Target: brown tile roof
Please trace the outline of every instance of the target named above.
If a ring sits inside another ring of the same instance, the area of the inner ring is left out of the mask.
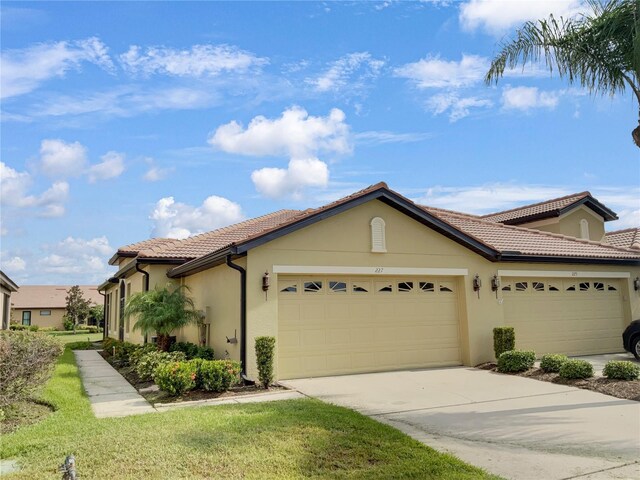
[[[586,191],[585,192],[575,193],[562,197],[516,208],[500,212],[483,215],[479,217],[493,222],[506,222],[531,217],[550,212],[555,212],[564,208],[586,197],[591,196],[590,192]]]
[[[619,230],[605,233],[604,243],[614,246],[621,247],[631,248],[640,250],[640,228],[629,228],[627,229]]]
[[[563,235],[493,222],[463,214],[446,213],[441,210],[423,207],[427,211],[461,231],[490,247],[504,254],[517,252],[522,255],[614,259],[640,259],[640,253],[627,248],[605,245],[599,242],[579,239]]]
[[[118,253],[129,253],[136,254],[142,250],[144,250],[148,248],[152,248],[164,245],[175,241],[174,239],[166,238],[152,238],[138,242],[121,247],[118,249]]]
[[[28,309],[49,308],[65,308],[67,291],[72,287],[69,285],[65,286],[59,285],[22,285],[19,290],[11,295],[11,304],[12,308]],[[80,285],[84,297],[92,303],[99,305],[103,305],[103,297],[99,294],[95,285]]]
[[[264,233],[305,213],[297,210],[281,210],[266,215],[181,240],[173,240],[151,245],[139,251],[138,255],[142,258],[194,259],[218,250],[232,244]]]

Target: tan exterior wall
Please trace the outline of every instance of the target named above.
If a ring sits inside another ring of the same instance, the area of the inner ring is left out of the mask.
[[[10,317],[11,319],[10,308],[10,298],[12,291],[0,285],[0,329],[5,328],[9,329]],[[8,301],[5,304],[5,295]],[[6,314],[7,318],[4,318]]]
[[[271,285],[277,286],[277,274],[273,273],[273,265],[330,266],[359,266],[445,268],[469,269],[467,277],[458,277],[460,297],[460,334],[463,364],[474,365],[493,359],[492,328],[505,325],[501,294],[490,291],[490,279],[499,269],[534,270],[540,272],[540,277],[549,271],[584,272],[628,272],[632,278],[622,282],[626,287],[626,293],[623,297],[626,321],[640,317],[640,293],[633,290],[632,279],[640,274],[640,268],[619,266],[595,265],[493,263],[415,221],[379,201],[372,201],[249,251],[247,266],[248,273],[247,300],[247,358],[248,376],[255,378],[257,374],[255,363],[254,340],[256,336],[265,335],[278,336],[278,311],[277,292],[273,286],[267,297],[261,289],[261,280],[265,270],[271,273]],[[387,253],[371,253],[370,220],[379,215],[386,223]],[[472,278],[477,272],[484,283],[479,294],[472,289]]]
[[[589,226],[589,239],[595,241],[601,241],[604,236],[605,230],[603,218],[596,214],[586,207],[580,205],[580,207],[558,218],[554,219],[528,223],[520,225],[519,226],[570,236],[577,238],[581,238],[581,233],[580,222],[582,219],[586,220]]]
[[[209,323],[208,343],[214,350],[216,358],[228,358],[240,361],[240,273],[224,264],[190,276],[184,279],[184,283],[190,290],[190,295],[194,300],[196,307],[205,312],[205,323]],[[193,325],[182,330],[179,338],[194,343],[198,343],[198,331]],[[240,258],[233,262],[246,268],[246,258]],[[227,343],[227,337],[232,338],[237,335],[238,343]]]
[[[22,324],[22,316],[24,311],[31,311],[31,325],[36,325],[41,328],[50,327],[60,330],[64,330],[63,317],[65,313],[65,309],[47,309],[43,308],[33,309],[17,309],[13,308],[11,313],[12,317],[12,323]],[[44,310],[49,310],[52,314],[49,316],[43,316],[39,313]]]

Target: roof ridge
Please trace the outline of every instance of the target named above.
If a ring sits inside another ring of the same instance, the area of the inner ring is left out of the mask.
[[[418,204],[416,203],[417,206],[424,209],[429,210],[433,210],[448,213],[454,214],[462,216],[480,219],[482,216],[477,215],[459,211],[448,209],[437,207],[433,207],[431,206]]]
[[[500,215],[513,212],[524,209],[534,207],[567,199],[574,197],[579,198],[583,198],[587,196],[592,196],[588,190],[581,192],[570,194],[556,198],[546,200],[509,209],[492,213],[487,214],[478,216],[480,218],[486,218]]]
[[[637,232],[640,231],[640,227],[631,227],[623,229],[622,229],[605,232],[605,236],[608,235],[610,235],[635,231]]]
[[[602,247],[609,248],[625,252],[637,253],[637,250],[629,248],[610,245],[611,244],[606,244],[593,240],[589,240],[556,233],[513,225],[509,225],[498,222],[494,222],[478,217],[470,217],[464,214],[458,214],[457,217],[465,218],[476,222],[493,226],[503,228],[521,231],[525,231],[529,233],[534,233],[544,237],[559,238],[585,244],[594,245]]]

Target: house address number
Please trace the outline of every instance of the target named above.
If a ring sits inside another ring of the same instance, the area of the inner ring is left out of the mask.
[[[383,273],[384,269],[384,267],[375,267],[374,272],[375,273]]]

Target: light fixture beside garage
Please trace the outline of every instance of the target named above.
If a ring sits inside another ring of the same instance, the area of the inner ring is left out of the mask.
[[[267,298],[267,293],[270,287],[270,277],[268,271],[267,271],[263,274],[262,279],[262,289],[265,293],[265,301]]]
[[[496,293],[496,298],[498,298],[498,291],[500,287],[500,277],[497,275],[493,275],[491,278],[491,290]]]
[[[640,290],[640,277],[636,277],[633,282],[634,288],[635,292],[636,291]]]
[[[473,290],[477,292],[478,292],[478,298],[480,298],[480,294],[479,293],[482,283],[479,274],[476,274],[473,278],[472,284],[473,286]]]

